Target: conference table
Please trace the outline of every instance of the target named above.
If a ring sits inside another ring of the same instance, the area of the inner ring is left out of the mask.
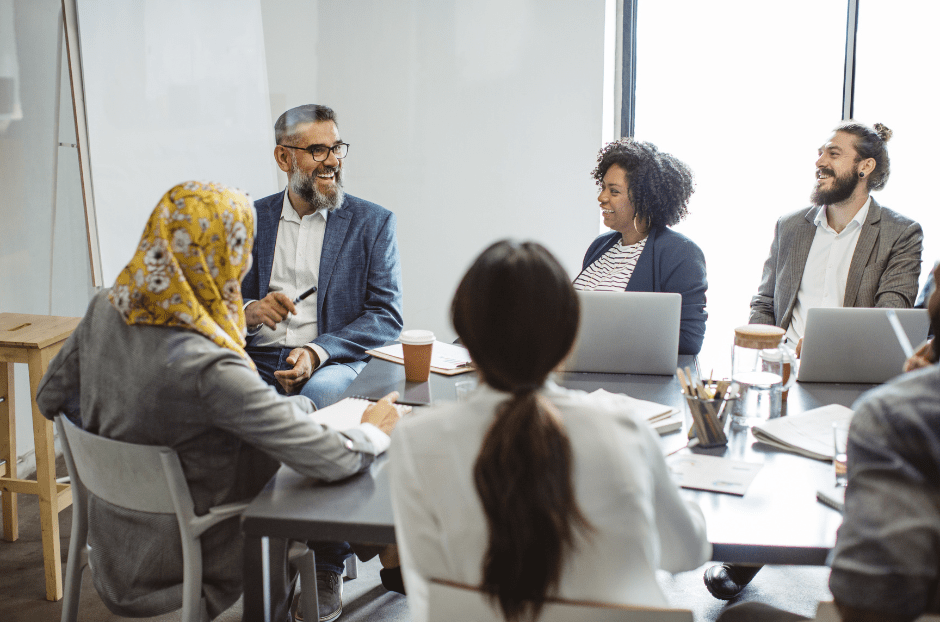
[[[664,452],[709,454],[763,465],[744,496],[681,489],[682,496],[698,503],[705,515],[708,537],[713,546],[713,560],[753,564],[825,565],[842,518],[841,514],[816,500],[816,490],[833,482],[832,465],[757,443],[748,429],[732,433],[727,446],[713,449],[685,448],[690,419],[676,376],[563,372],[555,374],[555,381],[566,388],[590,391],[601,389],[675,407],[686,414],[682,430],[660,437]],[[367,471],[342,481],[328,484],[312,480],[284,466],[247,508],[241,518],[244,540],[245,619],[269,619],[268,578],[262,555],[268,537],[298,540],[343,541],[384,545],[395,543],[386,456],[378,457]],[[373,358],[343,396],[379,397],[397,389],[405,402],[423,403],[456,399],[455,383],[474,375],[445,376],[432,373],[428,383],[406,383],[403,366]],[[785,404],[783,414],[794,414],[829,404],[852,405],[859,395],[873,385],[850,384],[795,383]],[[695,365],[693,357],[680,356],[680,366]]]

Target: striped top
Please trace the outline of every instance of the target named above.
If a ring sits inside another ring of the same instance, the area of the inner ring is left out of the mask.
[[[576,290],[591,291],[625,291],[648,238],[644,238],[637,243],[623,247],[622,240],[606,251],[601,257],[584,269],[575,280],[573,285]]]

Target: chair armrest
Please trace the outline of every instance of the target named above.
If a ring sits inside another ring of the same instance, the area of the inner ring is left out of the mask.
[[[210,509],[207,514],[193,518],[190,523],[195,535],[199,536],[211,527],[223,521],[241,514],[247,508],[248,503],[243,502],[241,503],[233,503],[216,506]]]

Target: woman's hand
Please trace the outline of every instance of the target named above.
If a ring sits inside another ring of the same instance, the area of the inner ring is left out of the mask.
[[[361,423],[371,423],[387,434],[390,434],[400,418],[399,410],[392,404],[400,397],[399,392],[393,391],[374,404],[366,408],[362,416]]]

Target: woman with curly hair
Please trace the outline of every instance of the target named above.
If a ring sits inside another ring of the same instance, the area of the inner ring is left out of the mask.
[[[674,156],[659,151],[654,144],[624,138],[606,145],[599,153],[597,166],[592,173],[601,191],[598,197],[605,225],[613,230],[596,238],[585,255],[582,271],[574,282],[575,289],[600,291],[672,292],[682,294],[682,303],[679,346],[679,354],[699,354],[704,337],[707,314],[705,310],[707,284],[704,254],[689,238],[670,229],[687,215],[687,202],[694,191],[692,171]]]

